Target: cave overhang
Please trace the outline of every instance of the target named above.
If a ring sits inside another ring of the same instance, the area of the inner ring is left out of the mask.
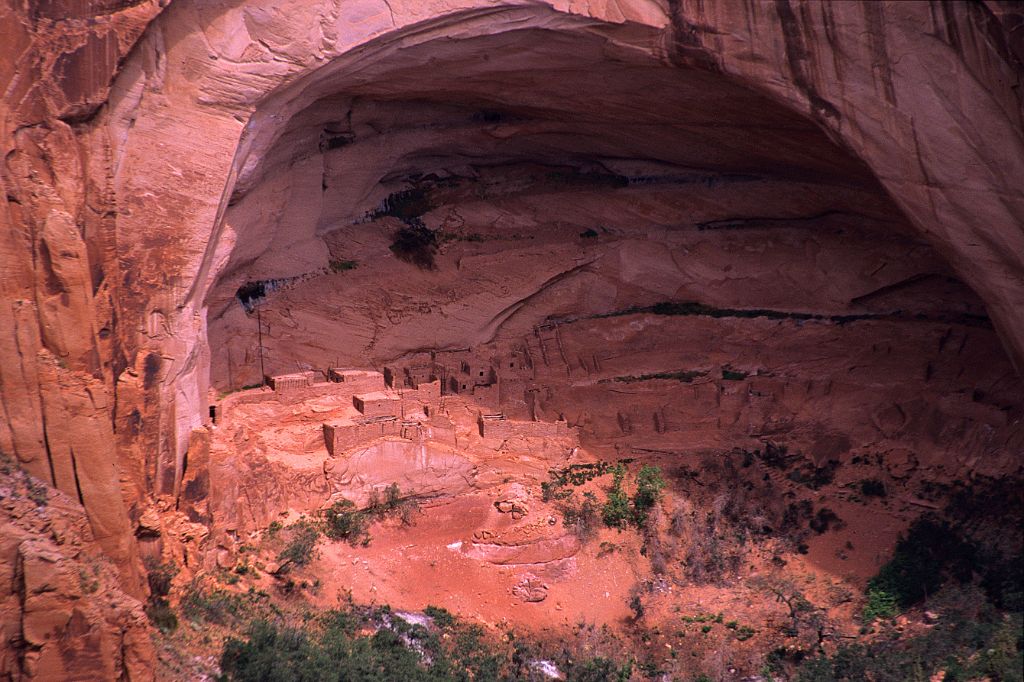
[[[155,427],[165,469],[181,472],[190,432],[205,421],[209,368],[206,315],[207,296],[231,258],[238,236],[225,231],[224,216],[232,199],[258,182],[268,150],[273,149],[293,117],[325,97],[355,91],[371,93],[387,86],[382,80],[418,47],[434,43],[441,50],[457,50],[483,37],[534,30],[599,43],[607,59],[699,70],[749,87],[814,124],[869,167],[917,230],[956,266],[960,275],[982,296],[1017,366],[1024,357],[1024,282],[1024,238],[1019,229],[1024,199],[1009,179],[1024,176],[1021,134],[1004,103],[981,91],[968,73],[921,85],[922,54],[888,65],[889,98],[876,95],[870,56],[825,43],[821,53],[833,52],[846,82],[841,91],[836,73],[809,75],[805,39],[794,34],[792,14],[754,5],[765,38],[745,36],[732,15],[704,17],[679,7],[674,17],[658,3],[636,2],[591,5],[462,3],[436,16],[413,3],[312,4],[246,3],[225,9],[185,2],[172,5],[152,26],[113,88],[108,123],[115,152],[120,260],[132,277],[123,300],[139,303],[125,321],[139,330],[138,349],[163,357],[160,417]],[[952,90],[978,94],[971,116],[987,131],[983,140],[965,131],[966,113],[953,107],[936,106],[935,99]],[[928,39],[905,31],[920,19],[911,8],[894,8],[884,30],[901,31],[909,41]],[[948,169],[948,157],[991,169],[983,182],[963,178],[963,169]],[[840,24],[844,38],[858,33],[858,17],[842,15]],[[770,42],[771,35],[786,36],[781,47]],[[910,153],[918,158],[918,167],[907,167]],[[958,58],[940,50],[939,62]],[[152,187],[169,188],[158,197]]]

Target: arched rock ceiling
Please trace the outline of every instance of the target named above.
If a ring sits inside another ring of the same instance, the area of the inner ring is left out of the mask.
[[[448,7],[431,12],[418,3],[335,7],[302,5],[303,22],[296,22],[297,8],[248,3],[230,7],[182,3],[165,12],[118,84],[110,122],[133,127],[116,134],[119,184],[124,208],[118,230],[126,235],[147,232],[150,242],[169,245],[159,251],[124,240],[122,262],[139,272],[160,271],[171,285],[147,305],[125,291],[130,310],[158,310],[171,321],[168,336],[153,339],[165,354],[176,358],[165,385],[177,387],[165,398],[177,402],[177,449],[183,453],[184,430],[199,422],[205,381],[204,330],[200,310],[205,294],[230,254],[217,233],[237,176],[244,186],[290,116],[346,82],[373,73],[374,63],[394,65],[393,56],[436,39],[449,43],[533,27],[599,35],[609,55],[639,54],[662,63],[699,68],[733,78],[802,113],[866,163],[918,231],[950,261],[960,277],[980,293],[1013,357],[1020,357],[1021,264],[1020,193],[1011,179],[1021,172],[1020,116],[1011,90],[982,87],[983,82],[1014,82],[1016,65],[998,43],[949,37],[981,34],[984,18],[966,7],[939,14],[925,6],[814,6],[721,5],[700,9],[626,4],[572,8],[565,12],[534,6]],[[150,207],[150,184],[182,188]],[[157,168],[143,159],[158,144],[167,163]],[[204,131],[203,150],[188,143],[195,129]],[[864,33],[879,34],[873,41],[862,41]],[[900,60],[888,57],[899,44]],[[947,35],[938,46],[930,35]],[[947,104],[971,101],[971,108]]]
[[[1010,14],[981,3],[607,2],[497,3],[471,0],[314,2],[175,0],[135,39],[160,7],[151,1],[82,19],[77,12],[63,29],[49,18],[12,11],[12,58],[0,64],[0,72],[27,74],[10,80],[3,130],[6,202],[2,247],[4,307],[0,318],[3,415],[0,442],[30,468],[72,492],[79,481],[94,529],[112,555],[127,563],[132,542],[123,507],[109,503],[120,489],[129,509],[154,491],[173,492],[181,475],[191,431],[203,423],[210,362],[205,304],[217,279],[269,267],[260,239],[249,240],[251,264],[231,252],[243,226],[230,224],[230,200],[239,212],[289,159],[274,152],[275,140],[309,145],[314,129],[293,115],[328,120],[326,97],[358,95],[355,121],[379,119],[393,130],[439,117],[450,131],[460,114],[492,101],[535,127],[513,131],[519,157],[541,152],[578,173],[591,174],[615,154],[685,166],[694,158],[678,152],[696,149],[692,135],[659,118],[655,132],[618,125],[633,105],[624,97],[579,99],[589,110],[566,113],[550,84],[526,73],[505,74],[515,93],[532,93],[527,104],[504,101],[499,88],[478,88],[470,68],[457,88],[413,70],[414,46],[429,43],[455,57],[474,40],[505,40],[527,30],[575,36],[577,82],[589,89],[628,91],[625,63],[654,64],[639,81],[673,67],[704,73],[670,74],[684,87],[723,97],[752,97],[724,84],[729,79],[797,114],[794,118],[756,98],[758,112],[694,110],[666,95],[666,108],[649,113],[722,117],[736,136],[710,134],[716,144],[702,146],[701,164],[732,173],[739,166],[772,167],[778,182],[796,183],[801,173],[871,184],[869,170],[913,229],[980,296],[1016,366],[1024,362],[1024,221],[1021,62],[1003,22]],[[402,184],[402,160],[395,159],[367,171],[364,194],[317,210],[305,233],[323,242],[345,216]],[[503,125],[469,127],[436,149],[435,165],[445,167]],[[881,191],[830,195],[842,206],[862,205],[899,224]],[[567,129],[589,117],[586,154],[570,153]],[[739,130],[749,130],[751,112],[781,123],[738,145]],[[406,167],[425,167],[430,148],[412,133]],[[598,58],[618,65],[601,84],[582,66]],[[811,122],[847,153],[836,158],[806,123]],[[390,70],[402,93],[370,77],[375,67]],[[75,78],[85,63],[113,78]],[[311,252],[293,248],[292,270]],[[552,55],[543,71],[556,70],[563,55]],[[507,46],[508,60],[531,59]],[[396,103],[421,102],[405,113]],[[592,211],[581,194],[580,214]]]

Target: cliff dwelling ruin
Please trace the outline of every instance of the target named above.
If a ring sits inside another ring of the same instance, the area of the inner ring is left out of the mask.
[[[1024,11],[1014,2],[485,1],[167,0],[87,2],[0,3],[4,211],[0,245],[0,619],[0,680],[408,680],[1020,680],[1024,370]]]

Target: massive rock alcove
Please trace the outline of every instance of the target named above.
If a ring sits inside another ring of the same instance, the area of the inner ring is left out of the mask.
[[[605,458],[638,455],[692,463],[707,453],[781,440],[819,464],[841,459],[950,478],[1014,473],[1021,449],[1019,368],[1024,357],[1024,261],[1019,13],[1002,3],[667,3],[642,1],[550,3],[178,1],[0,7],[9,40],[2,49],[4,185],[0,255],[0,451],[86,509],[91,536],[114,561],[129,595],[148,594],[141,559],[173,551],[196,567],[230,550],[233,523],[265,524],[292,491],[271,475],[273,493],[235,517],[233,490],[209,488],[211,460],[221,484],[264,480],[260,447],[221,440],[208,462],[212,400],[270,374],[340,365],[442,373],[446,390],[522,419],[568,420],[590,451]],[[32,639],[49,670],[61,670],[62,629]],[[300,482],[304,505],[324,501],[316,462]],[[9,568],[36,550],[11,544],[0,559]],[[24,595],[10,592],[11,613],[28,613]],[[234,477],[234,457],[253,469]],[[112,626],[111,647],[129,630]]]
[[[222,270],[207,299],[213,387],[223,391],[261,382],[261,375],[340,366],[374,366],[471,349],[492,356],[481,371],[500,380],[517,354],[533,369],[527,383],[507,381],[495,406],[527,414],[568,415],[594,438],[593,445],[669,447],[678,436],[727,445],[737,438],[788,436],[827,459],[853,448],[909,446],[995,471],[1011,464],[1019,437],[1006,410],[1018,401],[1011,371],[1001,355],[983,303],[905,217],[865,165],[831,141],[813,122],[722,76],[668,65],[637,46],[654,40],[584,26],[511,30],[493,35],[380,47],[345,70],[312,78],[263,104],[249,155],[241,158],[220,234]],[[435,240],[410,257],[395,239],[404,232]],[[289,116],[296,100],[312,102]]]
[[[278,130],[253,132],[275,142],[241,171],[224,216],[223,239],[231,254],[208,300],[215,385],[234,388],[257,380],[250,347],[239,360],[237,339],[254,336],[255,324],[246,321],[242,287],[265,282],[267,290],[288,290],[290,315],[304,317],[286,326],[288,343],[274,344],[277,325],[268,319],[267,362],[275,371],[322,365],[329,359],[379,362],[418,348],[456,348],[483,342],[546,283],[571,288],[604,268],[628,290],[604,294],[605,300],[563,301],[556,312],[564,316],[595,314],[682,297],[726,307],[772,307],[795,312],[864,313],[853,299],[877,299],[877,290],[921,289],[921,279],[948,277],[953,271],[920,239],[865,166],[835,145],[811,122],[720,76],[668,66],[648,53],[617,46],[599,32],[532,29],[459,40],[434,40],[408,48],[375,52],[370,63],[304,87],[303,98],[325,95],[290,117],[276,113],[277,98],[263,106],[276,114]],[[387,247],[398,229],[422,224],[447,241],[433,276],[396,264]],[[554,250],[526,267],[473,284],[473,261],[456,252],[496,239],[506,257],[524,248],[540,255],[549,243]],[[421,313],[426,339],[393,319],[420,302],[427,309],[459,307],[442,328]],[[853,263],[858,246],[880,239],[893,257],[864,266],[864,282]],[[738,259],[748,249],[759,265],[718,263],[697,254],[727,249]],[[471,300],[455,302],[439,291],[453,281],[476,292]],[[953,297],[946,312],[980,314],[980,305]],[[360,271],[335,277],[340,262],[359,263]],[[854,252],[842,275],[834,268],[845,248]],[[801,266],[828,276],[815,283],[798,273]],[[774,261],[786,262],[775,286],[769,280]],[[410,300],[381,307],[380,292]],[[389,282],[374,292],[351,282]],[[534,324],[545,314],[519,313]],[[292,304],[303,295],[311,297],[309,307]],[[834,260],[816,262],[823,247]],[[673,264],[671,250],[689,263]],[[671,243],[668,249],[643,242]]]

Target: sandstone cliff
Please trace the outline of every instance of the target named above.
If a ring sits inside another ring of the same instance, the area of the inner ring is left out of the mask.
[[[774,373],[757,407],[723,408],[732,398],[686,390],[683,407],[655,419],[657,396],[623,424],[647,420],[654,435],[705,410],[725,410],[729,428],[752,431],[795,422],[813,443],[853,430],[864,443],[895,434],[941,458],[945,447],[960,453],[950,469],[1004,470],[1020,442],[1019,373],[1024,363],[1024,230],[1021,14],[1012,3],[588,2],[388,1],[131,2],[4,3],[0,10],[4,205],[0,217],[0,450],[84,507],[94,539],[116,563],[128,595],[146,594],[136,537],[142,515],[156,497],[174,508],[189,473],[188,446],[208,421],[209,388],[237,388],[257,377],[253,320],[235,294],[242,285],[259,282],[269,289],[267,347],[277,370],[346,360],[364,367],[425,351],[499,342],[519,347],[553,319],[586,331],[540,342],[568,379],[546,382],[540,407],[555,413],[589,401],[609,409],[576,416],[602,430],[620,410],[596,396],[618,378],[688,370]],[[653,322],[661,337],[646,358],[616,365],[617,349],[636,350],[635,328],[575,319],[692,300],[712,308],[820,316],[821,337],[795,336],[801,322],[742,325],[708,314],[695,332]],[[392,256],[391,236],[414,219],[457,238],[439,251],[437,270],[424,272]],[[838,320],[851,315],[885,318],[855,329]],[[681,338],[702,352],[665,352]],[[714,418],[701,433],[716,437],[724,427]],[[856,386],[833,402],[834,386]]]

